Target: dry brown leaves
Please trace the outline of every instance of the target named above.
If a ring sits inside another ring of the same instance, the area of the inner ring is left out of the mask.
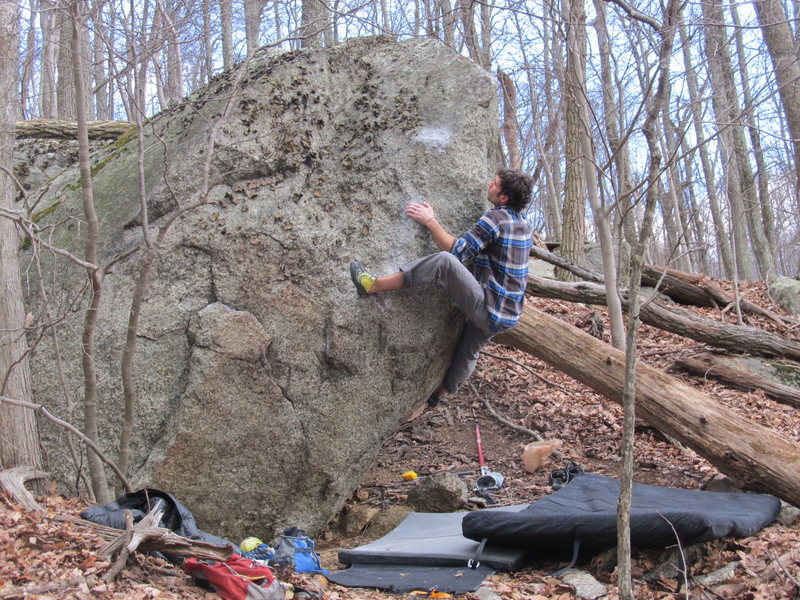
[[[556,464],[551,463],[535,474],[523,470],[520,451],[531,439],[493,419],[483,405],[485,399],[504,419],[539,432],[543,437],[563,439],[563,459],[578,462],[587,470],[616,476],[620,453],[621,408],[534,358],[504,346],[490,346],[486,350],[501,358],[482,356],[472,380],[480,399],[466,385],[459,394],[402,427],[386,442],[351,501],[384,508],[403,503],[414,482],[402,481],[401,474],[410,469],[422,475],[439,471],[478,472],[474,425],[479,424],[488,465],[505,476],[507,487],[493,495],[500,505],[529,503],[551,492],[547,475]],[[48,511],[45,515],[24,514],[6,499],[0,503],[0,598],[108,599],[113,598],[209,599],[218,597],[195,586],[181,571],[153,557],[135,556],[114,584],[102,584],[102,576],[110,565],[95,554],[104,541],[89,530],[58,520],[58,515],[75,515],[85,506],[53,495],[40,501]],[[800,590],[800,524],[790,528],[774,525],[747,539],[724,539],[702,544],[698,557],[690,561],[691,598],[796,599]],[[676,447],[644,423],[637,424],[635,479],[644,483],[698,489],[720,473],[692,450]],[[736,392],[718,383],[673,373],[726,405],[792,439],[800,440],[800,410],[772,401],[759,393]],[[494,575],[485,584],[503,600],[571,600],[576,597],[570,586],[546,573],[559,564],[536,564],[520,572]],[[639,338],[640,359],[664,370],[680,354],[706,350],[701,344],[643,325]],[[642,578],[648,571],[670,559],[670,552],[633,552],[637,599],[686,598],[685,588],[678,591],[679,576],[665,576],[647,583]],[[348,589],[325,584],[323,580],[285,573],[282,580],[319,594],[327,600],[383,600],[397,596],[374,590]],[[597,326],[592,312],[605,319],[602,309],[549,300],[528,299],[534,306],[579,327]],[[322,532],[318,544],[325,568],[339,569],[335,551],[365,542],[365,537],[342,539],[335,531]],[[602,555],[585,567],[609,587],[607,598],[617,598],[615,572],[603,567]],[[742,285],[742,295],[751,302],[777,312],[760,284]],[[694,579],[727,566],[735,567],[728,578],[704,587]],[[695,309],[706,317],[735,322],[733,310]],[[748,317],[749,323],[775,332],[777,325],[764,317]],[[730,284],[715,282],[729,292]],[[789,334],[798,336],[799,327]]]

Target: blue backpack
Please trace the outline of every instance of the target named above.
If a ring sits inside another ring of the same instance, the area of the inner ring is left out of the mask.
[[[274,562],[281,566],[292,566],[295,572],[301,573],[314,572],[326,573],[329,571],[322,569],[319,557],[316,553],[314,540],[305,535],[304,531],[293,526],[284,531],[275,547],[275,557]]]

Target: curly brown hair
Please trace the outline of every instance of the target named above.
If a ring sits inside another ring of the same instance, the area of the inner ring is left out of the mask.
[[[501,183],[501,193],[507,196],[509,200],[506,206],[518,211],[524,210],[530,201],[532,192],[533,182],[529,176],[520,171],[506,168],[502,168],[497,171],[496,175],[499,176]]]

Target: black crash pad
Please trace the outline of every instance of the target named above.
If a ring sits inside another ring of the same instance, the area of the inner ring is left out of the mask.
[[[618,480],[596,474],[586,473],[577,476],[565,487],[519,511],[494,510],[470,512],[461,520],[465,537],[475,540],[487,539],[494,545],[523,548],[535,554],[572,553],[575,541],[579,541],[581,550],[596,551],[616,544],[616,513],[619,484]],[[649,549],[662,548],[676,544],[676,535],[684,546],[727,536],[745,537],[752,535],[775,520],[780,510],[780,501],[774,496],[742,493],[723,493],[662,487],[634,483],[631,516],[631,542],[634,547]]]

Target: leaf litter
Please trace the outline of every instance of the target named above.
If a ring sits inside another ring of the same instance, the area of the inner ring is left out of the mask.
[[[478,397],[469,385],[390,435],[348,503],[384,509],[404,504],[415,481],[403,481],[402,473],[412,470],[422,475],[440,472],[479,472],[473,427],[480,425],[487,465],[505,475],[507,487],[491,494],[499,505],[528,503],[550,494],[548,471],[561,465],[552,459],[534,474],[522,468],[521,451],[533,439],[491,417],[483,402],[487,402],[507,421],[538,432],[543,438],[560,438],[563,460],[579,463],[586,471],[616,476],[620,459],[622,409],[571,378],[529,355],[505,346],[489,344],[471,380]],[[39,499],[46,513],[25,513],[4,494],[0,500],[0,600],[16,598],[63,599],[210,599],[218,596],[195,585],[180,569],[157,557],[134,554],[116,581],[105,583],[102,577],[112,564],[97,553],[107,540],[94,531],[63,518],[77,515],[87,504],[52,493]],[[678,598],[795,599],[800,597],[800,525],[797,518],[787,525],[775,524],[746,539],[723,538],[685,551],[688,557],[690,593],[683,586],[683,576],[675,572],[647,578],[648,572],[675,559],[672,548],[659,552],[633,550],[635,597],[647,600]],[[690,449],[672,443],[642,420],[636,423],[634,480],[647,484],[699,489],[726,478],[712,465]],[[741,392],[714,381],[672,373],[734,410],[782,434],[786,438],[800,442],[800,410],[774,401],[759,392]],[[485,588],[508,600],[564,600],[577,598],[574,588],[548,572],[559,564],[533,564],[519,572],[491,575],[484,583]],[[666,370],[676,357],[706,349],[704,345],[645,325],[640,328],[638,354],[641,361]],[[327,600],[381,600],[400,596],[380,591],[339,587],[317,576],[281,572],[278,578],[294,586],[295,598],[323,598]],[[605,322],[606,343],[609,329],[604,309],[546,299],[528,298],[533,306],[581,328],[597,327],[598,317]],[[337,562],[337,551],[370,541],[369,528],[357,536],[344,537],[332,523],[316,541],[325,568],[336,570],[345,567]],[[608,586],[607,599],[618,598],[613,549],[580,566]],[[743,284],[742,293],[750,301],[779,314],[761,283]],[[692,308],[707,318],[735,322],[734,311]],[[749,315],[747,323],[774,332],[779,326],[770,319]],[[477,594],[464,594],[465,600],[478,600]],[[481,507],[474,498],[468,508]],[[467,476],[467,485],[474,485],[474,477]]]

